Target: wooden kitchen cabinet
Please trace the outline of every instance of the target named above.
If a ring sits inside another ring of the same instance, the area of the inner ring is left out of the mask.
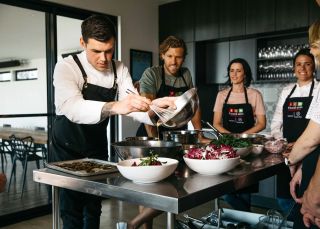
[[[260,33],[271,32],[275,30],[275,0],[245,0],[247,1],[246,8],[246,34],[255,34]]]
[[[219,3],[218,1],[206,0],[203,0],[199,1],[195,1],[195,40],[198,41],[208,40],[215,39],[219,38]]]
[[[159,6],[159,38],[160,42],[164,40],[167,36],[172,35],[176,36],[180,38],[184,39],[185,42],[190,42],[194,41],[194,2],[191,0],[186,0],[182,1],[179,1]]]
[[[220,21],[219,34],[220,38],[224,38],[228,37],[244,35],[245,33],[245,19],[246,7],[245,0],[219,0],[220,7],[219,8],[219,23]]]
[[[277,0],[276,3],[276,13],[275,17],[276,25],[276,31],[285,30],[304,27],[308,26],[308,4],[309,2],[305,0]]]
[[[230,44],[230,61],[236,58],[242,58],[246,60],[249,63],[252,73],[253,80],[256,80],[256,39],[247,39],[245,40],[241,40],[231,41]]]
[[[309,19],[308,24],[310,25],[318,19],[320,18],[320,8],[318,4],[317,4],[315,0],[308,0],[309,4],[309,16],[308,21]]]
[[[227,77],[227,66],[229,62],[230,57],[229,54],[229,42],[221,42],[219,43],[210,43],[206,45],[205,55],[206,67],[205,71],[206,79],[206,83],[209,84],[222,84],[226,82],[227,80],[226,75]]]

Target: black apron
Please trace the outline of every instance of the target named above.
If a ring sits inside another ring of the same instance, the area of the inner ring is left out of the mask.
[[[183,81],[185,85],[186,86],[177,88],[172,86],[166,85],[165,80],[165,72],[163,66],[162,68],[162,75],[161,73],[162,82],[160,88],[157,93],[156,96],[156,98],[160,98],[168,96],[178,96],[190,89],[187,85],[187,84],[180,70],[180,72],[179,76],[176,77],[182,77]],[[180,130],[185,130],[189,127],[186,125],[178,128],[166,128],[162,126],[159,127],[159,137],[162,138],[162,134],[161,133],[165,131]],[[145,128],[144,124],[141,124],[138,129],[136,135],[139,136],[148,136],[146,131]]]
[[[319,159],[320,151],[320,147],[319,145],[316,149],[305,157],[302,162],[302,177],[301,184],[300,184],[298,196],[302,198],[303,194],[307,188],[314,173],[316,169],[317,163]],[[302,214],[300,213],[301,205],[298,205],[298,206],[295,212],[296,216],[294,219],[294,229],[303,229],[308,227],[305,227],[302,218]],[[309,228],[313,229],[318,227],[314,225],[313,225]]]
[[[244,86],[244,91],[246,103],[242,104],[227,104],[229,98],[232,91],[232,87],[231,87],[226,98],[224,103],[222,112],[223,122],[223,127],[232,133],[241,133],[253,127],[255,123],[254,115],[253,110],[251,105],[248,101],[247,91],[245,87]]]
[[[109,119],[107,118],[99,123],[95,124],[78,124],[71,122],[65,115],[60,115],[56,117],[53,127],[52,140],[52,154],[51,161],[59,161],[79,159],[88,157],[91,158],[106,160],[108,159],[108,146],[106,129]],[[87,76],[76,54],[72,56],[81,70],[84,81],[84,84],[82,90],[83,98],[86,100],[109,102],[114,101],[117,92],[117,88],[116,79],[117,81],[116,67],[114,62],[112,59],[112,65],[114,73],[114,84],[112,88],[106,88],[88,83],[87,82]]]
[[[232,133],[241,133],[253,127],[255,122],[252,106],[251,105],[248,101],[247,91],[245,87],[244,86],[244,91],[246,103],[242,104],[227,104],[229,98],[232,90],[232,86],[225,100],[223,107],[222,115],[223,119],[223,127]],[[242,189],[238,191],[236,192],[238,193],[251,193],[258,192],[259,188],[259,184],[258,183]]]
[[[286,99],[283,108],[283,137],[287,139],[288,142],[295,142],[303,132],[309,123],[309,119],[306,119],[305,117],[307,113],[311,102],[313,97],[312,94],[314,86],[314,82],[313,80],[310,88],[309,97],[296,97],[290,98],[297,86],[295,85]],[[284,164],[282,168],[277,177],[277,195],[278,197],[291,199],[290,189],[289,182],[291,181],[291,177],[290,172]]]

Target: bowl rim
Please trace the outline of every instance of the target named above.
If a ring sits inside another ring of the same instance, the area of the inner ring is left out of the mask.
[[[237,157],[232,158],[216,159],[200,159],[192,158],[188,158],[186,154],[184,155],[183,156],[184,160],[185,158],[189,160],[200,161],[221,161],[221,160],[225,161],[235,159],[240,159],[240,155],[237,155]]]
[[[141,158],[133,158],[119,161],[116,165],[121,167],[132,168],[154,168],[158,166],[153,165],[149,166],[134,166],[124,165],[121,163],[125,163],[131,161],[133,161],[131,162],[137,161],[141,159],[147,158],[148,157],[145,157]],[[158,157],[158,160],[169,160],[169,162],[158,167],[166,167],[176,164],[180,163],[179,162],[178,160],[172,158],[162,157]]]

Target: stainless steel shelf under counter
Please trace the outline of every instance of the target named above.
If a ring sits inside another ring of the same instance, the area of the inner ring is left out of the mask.
[[[81,177],[61,172],[46,168],[33,171],[33,177],[34,181],[50,185],[52,186],[53,220],[53,229],[59,228],[59,188],[64,188],[95,195],[105,197],[113,198],[153,208],[167,212],[167,229],[174,228],[174,215],[180,213],[214,199],[223,195],[243,188],[276,174],[283,165],[283,157],[279,154],[272,154],[264,153],[258,157],[250,157],[242,160],[239,166],[227,173],[221,175],[209,176],[201,175],[194,172],[187,168],[182,161],[173,175],[161,182],[149,184],[137,184],[122,177],[120,173],[116,173],[87,177]]]

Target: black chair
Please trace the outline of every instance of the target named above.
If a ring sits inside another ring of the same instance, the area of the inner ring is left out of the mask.
[[[9,155],[11,159],[11,162],[13,162],[13,158],[12,151],[10,146],[10,142],[9,141],[4,139],[0,139],[0,155],[2,170],[2,172],[6,172],[4,170],[4,162],[7,163],[7,155]]]
[[[28,162],[35,161],[38,169],[40,168],[40,164],[39,162],[42,158],[35,153],[33,148],[34,146],[32,137],[20,138],[18,138],[13,135],[10,138],[10,144],[13,154],[13,161],[9,184],[8,187],[8,193],[10,190],[11,182],[16,169],[17,161],[21,161],[23,169],[22,181],[21,196],[22,198],[24,189],[28,164]]]
[[[40,144],[34,143],[33,149],[34,153],[38,154],[38,155],[40,154],[43,160],[43,167],[45,167],[45,163],[47,160],[47,149],[45,144]],[[35,131],[45,131],[45,128],[43,127],[35,127]]]

